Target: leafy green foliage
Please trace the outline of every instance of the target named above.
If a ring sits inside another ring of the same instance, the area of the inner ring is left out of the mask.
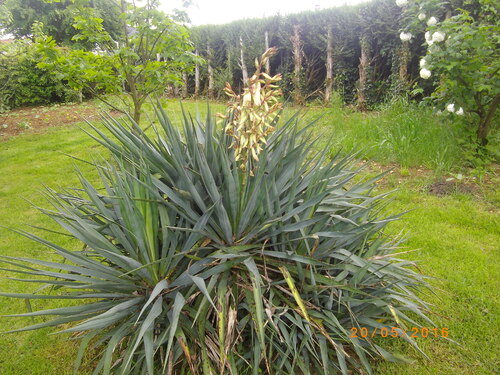
[[[49,71],[38,66],[38,62],[41,57],[33,46],[24,40],[19,40],[13,42],[0,45],[0,112],[13,108],[25,105],[35,105],[74,100],[77,93],[66,85],[61,78],[54,75]]]
[[[426,27],[426,39],[428,46],[425,60],[421,63],[421,67],[434,77],[436,86],[431,98],[440,104],[441,108],[459,115],[465,115],[471,127],[475,128],[474,144],[485,146],[488,142],[488,137],[498,118],[497,109],[500,102],[500,82],[499,78],[500,62],[498,51],[500,29],[500,25],[492,7],[494,3],[487,0],[467,2],[463,5],[469,10],[459,9],[460,5],[448,4],[445,14],[436,13],[436,19],[446,18],[441,22]],[[419,1],[408,12],[414,15],[417,4],[420,12],[429,9],[436,9],[432,1]]]
[[[104,20],[98,12],[85,4],[75,4],[73,26],[78,32],[72,39],[89,43],[95,47],[92,52],[80,48],[62,49],[58,47],[55,39],[43,31],[43,25],[36,25],[36,41],[45,58],[40,65],[49,67],[65,78],[72,87],[90,89],[97,94],[101,92],[124,92],[129,95],[130,101],[124,105],[133,107],[133,116],[136,122],[140,122],[141,108],[149,95],[161,93],[168,84],[182,83],[181,74],[192,70],[195,61],[199,61],[193,53],[188,31],[183,25],[173,20],[158,9],[158,1],[150,0],[143,6],[135,6],[122,1],[121,5],[120,18],[124,32],[121,37],[115,37],[106,27]]]
[[[6,13],[10,17],[0,18],[0,29],[4,29],[5,33],[10,33],[19,38],[31,37],[33,25],[38,22],[43,24],[43,30],[46,34],[50,35],[60,44],[67,45],[71,45],[75,44],[73,37],[78,33],[73,26],[74,20],[74,1],[68,0],[57,1],[47,0],[6,0],[3,4]],[[119,8],[114,0],[93,0],[90,5],[95,11],[104,21],[105,28],[115,37],[119,36],[122,30],[118,21],[119,15]],[[92,45],[82,43],[79,47],[91,49]]]
[[[60,79],[66,79],[70,87],[76,90],[80,90],[89,87],[96,93],[104,92],[109,93],[114,93],[120,90],[120,81],[109,62],[109,59],[105,56],[81,49],[71,49],[58,47],[55,40],[50,36],[43,34],[40,28],[42,24],[36,24],[36,48],[42,58],[38,65],[43,68],[52,71],[54,75]]]
[[[2,257],[24,281],[53,285],[58,292],[43,294],[1,294],[8,297],[73,300],[73,306],[26,313],[17,316],[52,316],[56,318],[21,329],[26,330],[66,324],[64,331],[79,332],[83,351],[87,345],[96,346],[99,354],[94,373],[151,374],[167,370],[173,373],[204,373],[275,374],[348,372],[348,367],[370,371],[369,358],[374,355],[396,360],[389,352],[371,340],[351,337],[350,328],[363,326],[370,329],[397,326],[403,330],[407,321],[414,325],[414,315],[424,317],[425,304],[413,293],[415,288],[425,284],[424,277],[412,270],[413,263],[393,255],[399,243],[383,234],[384,227],[398,217],[383,217],[381,213],[387,194],[373,195],[373,180],[355,181],[358,175],[352,156],[326,158],[328,149],[311,155],[309,127],[298,130],[296,117],[291,118],[269,137],[251,177],[240,169],[230,146],[233,139],[217,127],[209,113],[204,125],[184,115],[183,137],[158,105],[156,109],[159,126],[151,139],[132,121],[122,122],[109,118],[105,120],[106,133],[95,127],[96,139],[112,153],[112,163],[101,162],[96,165],[101,179],[98,189],[81,175],[81,189],[49,192],[54,210],[42,210],[74,237],[86,244],[82,250],[70,250],[25,232],[23,234],[47,246],[63,258],[64,262],[52,262],[15,257]],[[404,337],[415,346],[414,340]]]
[[[477,23],[465,12],[444,21],[440,29],[449,36],[443,47],[429,48],[427,56],[430,68],[442,77],[439,87],[435,94],[442,102],[454,102],[468,112],[477,124],[478,136],[480,142],[485,145],[490,129],[490,124],[495,117],[500,98],[500,82],[498,74],[500,67],[499,55],[496,49],[500,41],[500,25],[492,25]]]

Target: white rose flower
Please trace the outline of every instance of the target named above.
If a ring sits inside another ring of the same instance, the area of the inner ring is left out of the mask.
[[[430,78],[431,76],[431,71],[425,68],[424,68],[420,70],[420,74],[421,78],[426,79]]]
[[[420,68],[424,68],[426,65],[426,59],[424,58],[422,58],[419,63]]]
[[[455,104],[453,103],[449,103],[451,104],[448,104],[446,108],[448,112],[453,113],[455,112]]]
[[[401,32],[400,35],[400,39],[403,41],[407,41],[411,40],[412,36],[413,35],[409,32],[405,33],[407,32]]]
[[[430,17],[427,22],[428,27],[429,26],[433,26],[437,24],[437,19],[434,17]]]
[[[442,32],[438,31],[437,31],[432,34],[432,41],[435,42],[440,42],[444,41],[446,34]]]
[[[460,116],[464,115],[464,111],[462,107],[460,107],[455,113]]]
[[[397,6],[402,7],[406,5],[407,5],[408,1],[406,0],[396,0],[396,4]]]
[[[432,40],[432,37],[430,31],[426,31],[424,37],[425,35],[425,40],[428,41]]]
[[[425,20],[426,16],[426,15],[425,13],[421,13],[418,15],[418,19],[421,21]]]

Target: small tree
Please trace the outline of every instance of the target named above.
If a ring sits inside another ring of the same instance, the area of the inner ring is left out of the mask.
[[[437,25],[430,28],[431,38],[435,40],[448,37],[444,43],[436,43],[430,46],[423,64],[428,66],[429,71],[434,71],[440,80],[437,88],[433,95],[437,99],[448,104],[447,109],[460,115],[464,111],[469,113],[472,121],[476,124],[477,140],[482,147],[488,143],[488,138],[500,100],[500,85],[498,74],[500,67],[500,62],[497,47],[500,41],[499,34],[500,30],[499,26],[478,23],[465,11],[461,11],[461,13],[446,20],[438,27]]]
[[[79,49],[64,49],[58,48],[53,38],[38,31],[36,40],[45,57],[41,65],[47,67],[52,67],[66,78],[71,86],[75,88],[86,87],[98,95],[101,91],[112,92],[125,92],[132,102],[134,122],[140,123],[142,105],[151,94],[161,93],[168,84],[182,84],[182,73],[192,70],[197,59],[192,52],[193,49],[187,28],[157,9],[158,0],[148,0],[144,7],[128,4],[123,0],[114,6],[120,6],[123,31],[123,38],[117,40],[112,37],[105,28],[102,20],[92,7],[74,5],[74,28],[80,32],[72,38],[77,41],[84,40],[91,43],[96,47],[92,52]]]
[[[435,89],[430,97],[437,102],[443,103],[447,111],[460,115],[465,115],[475,128],[478,145],[482,147],[486,146],[488,142],[488,137],[494,124],[494,120],[500,100],[500,83],[499,79],[500,61],[497,47],[500,41],[500,27],[496,18],[491,16],[494,10],[492,1],[486,0],[470,2],[468,10],[456,8],[436,8],[431,0],[411,4],[408,13],[412,13],[415,18],[426,25],[425,41],[428,47],[426,55],[420,62],[420,74],[423,79],[435,79]],[[428,13],[439,9],[441,13]],[[442,22],[438,21],[443,18]]]

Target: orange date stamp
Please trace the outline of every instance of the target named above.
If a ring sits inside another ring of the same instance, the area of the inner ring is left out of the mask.
[[[350,338],[373,338],[377,336],[380,336],[384,338],[388,337],[392,337],[394,338],[407,336],[412,338],[429,337],[449,337],[449,329],[445,327],[441,328],[415,327],[404,329],[397,327],[388,327],[369,329],[365,327],[352,327]]]

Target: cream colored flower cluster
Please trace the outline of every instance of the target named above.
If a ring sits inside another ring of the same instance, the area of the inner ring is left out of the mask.
[[[228,103],[229,116],[218,114],[219,117],[230,119],[224,131],[233,138],[232,146],[235,152],[235,160],[239,163],[242,170],[248,170],[251,175],[252,171],[248,166],[251,160],[258,161],[260,153],[268,135],[275,130],[272,124],[278,113],[282,108],[282,104],[279,99],[283,95],[276,83],[281,80],[281,73],[272,77],[261,70],[268,60],[277,52],[276,48],[269,48],[262,56],[260,60],[255,60],[256,72],[250,77],[242,95],[236,94],[229,83],[226,83],[225,92],[232,100]]]

